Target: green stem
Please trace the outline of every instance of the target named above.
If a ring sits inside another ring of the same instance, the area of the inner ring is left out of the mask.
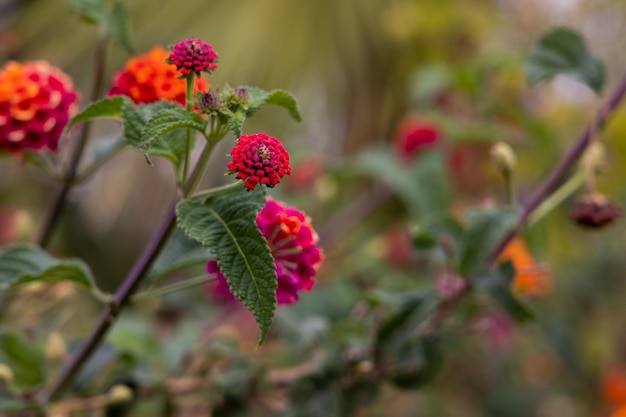
[[[180,282],[150,290],[139,293],[133,296],[132,299],[134,301],[142,300],[152,298],[159,296],[168,294],[199,285],[210,281],[216,278],[216,274],[203,274],[203,275],[191,278]]]
[[[192,129],[187,129],[185,143],[185,155],[183,165],[183,174],[181,184],[185,184],[187,180],[189,165],[189,161],[190,153],[191,149]],[[194,74],[192,71],[186,79],[186,110],[190,112],[193,110],[193,103],[191,99],[193,94],[194,80]]]
[[[585,170],[578,170],[573,176],[539,205],[530,216],[528,221],[528,225],[531,226],[537,223],[564,201],[567,198],[582,186],[585,182],[586,175],[585,174]]]
[[[224,191],[236,188],[241,187],[241,181],[236,182],[232,183],[205,190],[203,190],[192,195],[190,198],[195,199],[200,199],[205,198],[218,193]]]
[[[510,206],[515,205],[515,193],[514,180],[514,176],[512,172],[508,172],[504,175],[505,187],[505,194],[506,204]]]

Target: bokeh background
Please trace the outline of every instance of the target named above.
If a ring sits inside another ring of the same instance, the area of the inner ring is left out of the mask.
[[[461,215],[468,206],[503,198],[500,180],[489,160],[490,143],[499,139],[510,143],[519,155],[518,196],[522,201],[554,165],[562,153],[591,120],[600,101],[589,89],[565,77],[532,89],[526,85],[521,68],[529,48],[546,29],[563,24],[581,31],[591,49],[606,62],[608,91],[626,69],[626,3],[618,0],[320,0],[316,1],[264,0],[211,1],[127,0],[135,51],[142,54],[156,45],[168,46],[191,35],[209,41],[220,55],[220,66],[210,80],[213,86],[228,84],[290,89],[299,100],[304,122],[296,125],[284,112],[264,110],[244,127],[247,132],[264,131],[283,139],[294,160],[294,176],[272,194],[304,209],[312,217],[328,257],[318,287],[285,317],[322,317],[331,322],[341,320],[352,311],[362,288],[432,285],[429,274],[404,268],[388,258],[402,251],[404,232],[410,229],[410,210],[395,196],[382,198],[366,179],[358,178],[345,167],[369,149],[392,146],[399,124],[408,117],[424,117],[438,124],[446,141],[446,152],[463,153],[466,163],[448,178],[456,212]],[[518,328],[509,319],[494,314],[485,331],[454,341],[442,375],[419,393],[386,389],[373,407],[359,415],[436,416],[607,416],[616,408],[604,392],[608,374],[626,366],[626,316],[624,312],[626,235],[622,222],[598,233],[579,230],[568,218],[572,198],[532,228],[525,237],[537,259],[549,266],[553,290],[534,302],[539,321]],[[56,253],[81,257],[90,263],[101,287],[112,291],[130,267],[176,192],[169,165],[161,160],[149,167],[141,154],[127,150],[108,163],[94,178],[72,192],[70,205],[52,245]],[[69,73],[80,91],[88,91],[92,72],[95,31],[70,12],[62,0],[0,0],[0,61],[45,59]],[[36,231],[57,185],[14,158],[0,159],[0,235],[14,229],[25,236]],[[626,201],[626,113],[620,110],[601,136],[609,155],[597,188],[622,207]],[[223,142],[203,182],[208,185],[222,184],[230,141]],[[115,45],[108,46],[107,81],[131,55]],[[111,136],[115,123],[98,123],[92,144]]]

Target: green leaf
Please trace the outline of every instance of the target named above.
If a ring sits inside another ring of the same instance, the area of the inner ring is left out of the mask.
[[[274,261],[266,241],[256,225],[256,215],[265,205],[265,191],[259,188],[253,191],[245,191],[243,187],[225,190],[212,196],[203,204],[193,200],[184,200],[177,206],[177,217],[179,226],[189,237],[198,241],[212,253],[224,275],[233,294],[253,313],[260,328],[261,334],[259,343],[263,342],[271,325],[275,313],[277,280]]]
[[[107,30],[111,38],[129,53],[134,53],[134,49],[130,41],[129,28],[130,21],[128,15],[128,13],[123,1],[118,1],[114,2],[109,13],[104,18],[103,23]]]
[[[441,349],[439,340],[434,337],[421,336],[413,345],[407,348],[407,353],[410,354],[413,362],[412,366],[398,368],[396,373],[391,377],[392,381],[396,387],[404,389],[413,389],[421,387],[432,380],[439,372],[443,366],[443,355]]]
[[[140,141],[143,147],[144,152],[148,153],[157,140],[167,133],[179,129],[184,128],[193,129],[203,133],[207,122],[198,115],[191,113],[180,107],[162,111],[156,114],[148,120],[142,132]]]
[[[105,118],[120,119],[122,108],[126,103],[131,101],[128,97],[120,95],[103,99],[92,103],[87,107],[72,118],[67,125],[64,131],[64,136],[73,127],[77,124],[100,118]]]
[[[229,114],[227,119],[227,123],[235,138],[239,138],[241,136],[242,132],[243,125],[246,119],[245,113],[241,112],[235,112]]]
[[[514,224],[519,214],[519,210],[515,208],[494,208],[490,209],[473,209],[468,212],[467,217],[467,230],[461,242],[460,253],[459,273],[464,277],[470,279],[474,278],[481,272],[487,269],[486,261],[489,254],[497,242]]]
[[[102,21],[104,17],[105,9],[105,0],[65,0],[71,8],[80,15],[83,19],[92,24],[96,24]]]
[[[298,122],[302,121],[301,116],[297,102],[291,93],[287,91],[283,90],[272,90],[269,94],[264,104],[278,105],[288,111],[291,117]]]
[[[403,300],[397,312],[392,315],[381,325],[376,336],[375,353],[375,358],[378,365],[391,371],[391,378],[395,385],[401,388],[416,388],[430,381],[441,368],[443,358],[440,352],[437,339],[419,334],[419,329],[422,324],[436,309],[439,304],[436,295],[417,294],[402,295]]]
[[[127,11],[123,1],[119,0],[66,0],[69,6],[80,15],[82,19],[89,23],[104,27],[111,38],[128,52],[133,53],[134,51],[130,41],[129,32],[129,20]]]
[[[127,100],[124,104],[121,110],[121,114],[124,125],[124,135],[128,144],[136,150],[143,151],[142,141],[142,133],[147,122],[158,113],[167,110],[172,110],[181,107],[178,103],[163,100],[148,104],[137,106],[131,100]]]
[[[605,68],[603,62],[589,51],[581,35],[575,31],[567,28],[555,28],[542,36],[530,52],[524,68],[527,79],[531,85],[535,85],[543,81],[547,81],[560,74],[571,76],[588,86],[599,95],[602,91],[605,81]]]
[[[534,312],[514,295],[511,290],[511,284],[516,274],[514,266],[511,262],[506,262],[500,266],[497,270],[493,270],[479,277],[476,281],[476,287],[480,290],[486,293],[504,309],[508,314],[519,322],[524,322],[532,320],[535,318]]]
[[[259,88],[245,86],[246,90],[250,97],[250,104],[246,112],[246,117],[250,117],[259,110],[266,104],[270,104],[279,106],[287,110],[293,119],[299,122],[301,121],[301,116],[297,102],[290,92],[283,90],[274,90],[267,92]]]
[[[0,362],[4,363],[10,367],[14,374],[14,384],[20,388],[33,388],[39,386],[44,382],[45,376],[44,368],[45,362],[41,351],[35,347],[32,341],[27,340],[21,335],[17,333],[5,331],[0,334]]]
[[[124,123],[124,136],[128,144],[135,149],[146,153],[146,154],[164,157],[170,160],[177,171],[181,163],[184,159],[186,148],[185,142],[186,132],[183,128],[164,132],[161,136],[154,140],[151,146],[147,151],[144,147],[144,137],[142,136],[148,124],[159,114],[167,112],[184,112],[189,115],[178,103],[163,100],[146,105],[136,106],[131,102],[124,105],[122,109],[122,116]],[[195,134],[192,138],[192,146],[195,139]],[[158,120],[151,122],[155,124]],[[201,120],[199,116],[195,116]]]
[[[34,281],[54,282],[65,281],[71,281],[88,289],[96,289],[92,274],[88,267],[83,261],[71,258],[65,259],[53,258],[39,247],[31,245],[19,245],[5,249],[0,252],[0,291]]]

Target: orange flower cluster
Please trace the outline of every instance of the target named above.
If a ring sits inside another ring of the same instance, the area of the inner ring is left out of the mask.
[[[161,47],[155,47],[146,54],[132,58],[126,64],[123,69],[114,76],[113,85],[108,95],[125,95],[131,98],[136,104],[154,102],[160,100],[168,100],[177,102],[184,106],[186,93],[186,80],[177,78],[181,75],[176,69],[176,65],[166,63],[169,53]],[[194,92],[209,90],[209,84],[204,78],[196,78]]]
[[[511,261],[516,269],[516,274],[512,284],[514,291],[524,295],[533,296],[543,296],[549,294],[553,288],[550,280],[550,276],[546,268],[535,263],[532,255],[523,240],[519,238],[515,238],[509,243],[501,254],[498,259],[501,262]]]
[[[22,64],[15,62],[10,62],[5,65],[0,72],[0,151],[7,150],[14,153],[18,153],[26,149],[38,150],[46,147],[53,151],[57,150],[59,139],[69,119],[75,113],[78,96],[73,86],[71,79],[60,70],[43,61],[37,61]]]

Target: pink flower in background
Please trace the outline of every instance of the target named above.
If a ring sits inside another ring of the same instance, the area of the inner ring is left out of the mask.
[[[11,152],[18,153],[26,149],[39,150],[46,147],[52,151],[56,151],[60,137],[69,119],[75,112],[77,107],[78,95],[70,78],[60,70],[44,61],[35,61],[22,64],[15,62],[9,62],[0,71],[0,151],[7,150]]]
[[[407,118],[398,126],[394,144],[397,156],[403,161],[407,162],[412,160],[424,151],[430,149],[439,145],[442,139],[442,135],[438,127],[434,124],[418,118]]]
[[[174,65],[180,71],[184,78],[188,77],[192,71],[198,75],[202,72],[213,72],[217,67],[216,63],[218,56],[211,45],[199,39],[193,38],[189,38],[174,45],[172,53],[167,57],[167,62]]]
[[[237,173],[237,178],[243,180],[247,189],[252,190],[259,184],[265,185],[269,187],[273,187],[280,182],[283,177],[291,174],[291,168],[289,160],[289,154],[284,148],[280,141],[263,133],[249,135],[242,135],[238,140],[236,144],[231,151],[232,161],[227,164],[230,173]]]
[[[311,225],[311,219],[302,212],[272,199],[268,198],[265,206],[258,214],[256,222],[261,232],[267,241],[275,261],[278,283],[276,296],[278,304],[294,304],[299,298],[299,291],[310,291],[315,283],[315,276],[323,259],[323,252],[318,246],[319,237]],[[217,282],[212,291],[214,298],[224,301],[234,300],[234,296],[230,293],[225,277],[219,269],[217,262],[212,260],[207,265],[207,271],[211,274],[217,274]]]

